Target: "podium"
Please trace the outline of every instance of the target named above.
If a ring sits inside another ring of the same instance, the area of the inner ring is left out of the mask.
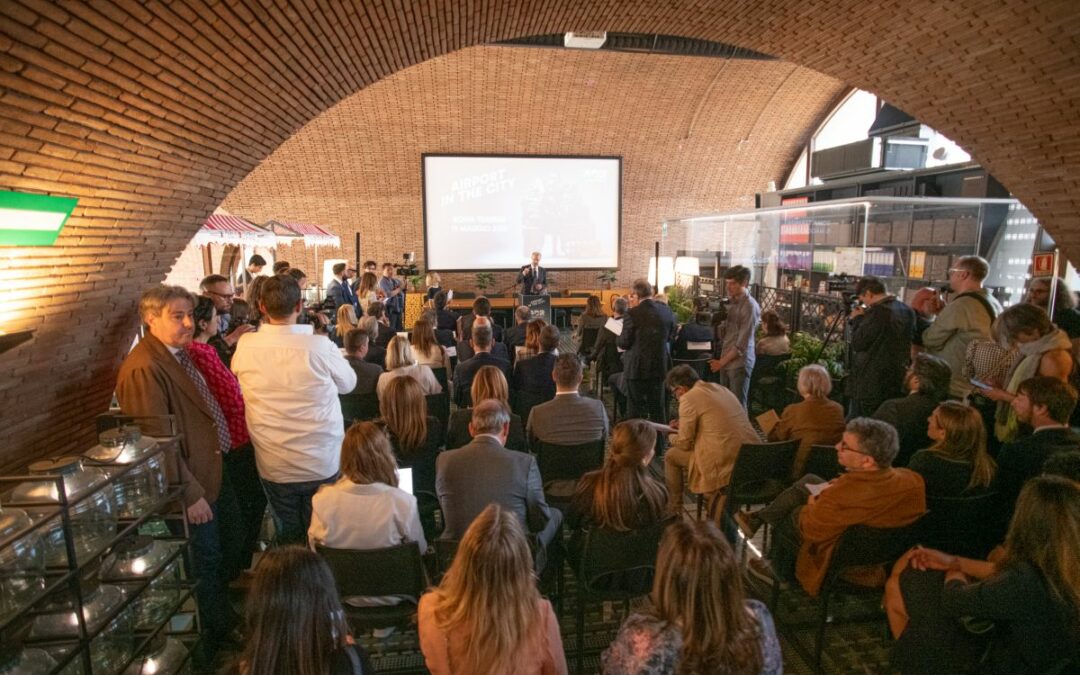
[[[527,295],[523,294],[519,296],[519,304],[528,307],[530,312],[529,317],[530,320],[538,318],[545,320],[549,326],[552,322],[552,316],[551,299],[549,295]]]

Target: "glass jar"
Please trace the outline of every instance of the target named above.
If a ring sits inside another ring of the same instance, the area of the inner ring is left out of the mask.
[[[177,545],[143,536],[134,536],[126,538],[117,544],[103,562],[99,575],[102,582],[128,582],[153,578],[149,585],[141,591],[131,606],[136,629],[154,629],[169,618],[182,593],[180,557],[172,557]],[[138,592],[138,586],[127,590]]]
[[[86,495],[91,495],[74,506],[68,506],[74,547],[78,560],[97,553],[107,546],[115,535],[117,522],[111,487],[103,485],[109,478],[101,469],[84,467],[80,457],[64,457],[54,460],[44,460],[33,463],[29,468],[31,475],[62,475],[67,501],[72,502]],[[29,503],[58,504],[59,496],[56,484],[51,481],[29,481],[18,486],[13,492],[13,501]],[[46,565],[51,566],[65,566],[67,561],[62,519],[55,515],[46,527],[45,542]],[[33,517],[39,517],[45,512],[27,507],[27,513]]]
[[[101,468],[111,475],[121,472],[129,465],[141,462],[113,484],[114,497],[119,518],[136,518],[142,516],[156,504],[165,494],[167,487],[163,456],[156,441],[142,436],[138,426],[126,425],[118,429],[110,429],[99,434],[99,444],[84,454],[89,466],[106,465]]]
[[[114,672],[130,659],[134,648],[133,615],[129,607],[114,618],[91,642],[91,658],[97,672]],[[34,640],[80,639],[75,597],[67,590],[56,594],[33,620],[30,637]],[[118,586],[88,582],[83,583],[83,616],[88,634],[98,631],[113,612],[123,603],[125,595]]]
[[[178,640],[166,637],[163,633],[159,633],[150,644],[145,654],[137,659],[125,670],[124,675],[178,675],[190,673],[187,657],[188,651],[184,644]]]
[[[31,526],[33,521],[27,513],[20,509],[0,509],[0,622],[5,621],[30,603],[45,588],[44,568],[45,560],[41,530],[35,530],[19,536],[20,532]]]
[[[31,648],[5,647],[0,653],[0,675],[45,675],[52,672],[57,663],[48,653],[41,649]]]

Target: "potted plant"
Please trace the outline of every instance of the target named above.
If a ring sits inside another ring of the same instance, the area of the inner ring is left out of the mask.
[[[481,272],[476,274],[475,278],[476,286],[481,293],[483,293],[489,288],[493,287],[495,282],[495,275],[490,272]]]
[[[690,292],[677,284],[664,288],[667,298],[669,307],[675,315],[679,323],[687,323],[694,317],[694,307],[693,298]]]
[[[822,352],[822,341],[814,336],[801,332],[797,332],[791,335],[791,357],[780,364],[778,368],[784,371],[787,385],[792,390],[796,389],[799,369],[815,361],[826,368],[834,382],[833,393],[838,393],[842,390],[838,385],[845,375],[844,364],[844,356],[845,346],[842,342],[832,341]]]
[[[596,278],[603,283],[603,290],[611,290],[612,286],[616,279],[616,270],[612,269],[604,269]]]
[[[414,292],[419,292],[424,281],[425,277],[425,273],[421,271],[416,274],[408,277],[408,282],[412,287]]]

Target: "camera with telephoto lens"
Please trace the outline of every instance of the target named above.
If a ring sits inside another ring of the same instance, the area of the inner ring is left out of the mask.
[[[849,314],[863,305],[858,299],[856,288],[858,282],[858,278],[847,274],[842,274],[829,278],[826,282],[826,288],[829,293],[839,293],[846,311]]]
[[[407,277],[418,275],[418,269],[415,263],[415,254],[412,252],[407,252],[402,254],[403,261],[402,265],[396,267],[395,271],[398,276]]]

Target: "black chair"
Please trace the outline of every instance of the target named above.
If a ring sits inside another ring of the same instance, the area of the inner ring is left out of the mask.
[[[731,518],[740,507],[769,504],[790,484],[790,476],[798,446],[798,440],[780,442],[742,445],[736,458],[727,490],[723,521],[733,542],[737,542],[737,528]]]
[[[447,369],[446,367],[430,367],[436,379],[441,386],[444,393],[449,393],[449,381]]]
[[[561,445],[546,443],[537,440],[533,441],[533,453],[536,457],[541,477],[544,482],[545,496],[550,504],[558,506],[567,504],[572,496],[578,480],[586,473],[602,466],[604,460],[605,440],[602,438],[595,441],[574,445]]]
[[[437,418],[442,428],[447,428],[449,423],[450,415],[450,396],[445,387],[443,392],[436,394],[430,394],[425,396],[427,406],[428,414]]]
[[[927,513],[920,522],[919,541],[924,545],[968,558],[985,559],[991,550],[1003,540],[1007,527],[1006,503],[997,492],[990,492],[969,497],[927,497]]]
[[[836,447],[829,445],[813,445],[811,447],[800,475],[814,474],[828,481],[838,477],[843,471],[838,461]]]
[[[343,550],[316,545],[316,551],[329,565],[336,581],[341,598],[356,596],[401,596],[414,599],[396,605],[365,607],[355,607],[343,602],[343,607],[351,625],[360,630],[409,624],[416,611],[416,604],[428,584],[420,551],[415,542],[406,542],[396,546],[371,550]]]
[[[578,348],[578,353],[586,355],[591,353],[599,334],[600,328],[582,328],[581,341]]]
[[[786,388],[787,372],[779,366],[791,358],[791,353],[780,355],[762,355],[757,357],[751,376],[748,398],[750,402],[756,402],[765,409],[781,410],[787,405],[793,401],[793,394]]]
[[[513,393],[513,412],[521,418],[523,424],[527,424],[531,410],[535,407],[553,399],[551,397],[541,393],[525,391]]]
[[[625,532],[594,528],[587,531],[582,554],[574,571],[578,585],[577,614],[577,644],[576,673],[583,673],[585,604],[590,600],[611,601],[622,601],[625,615],[629,615],[629,603],[631,599],[650,593],[655,573],[657,553],[664,530],[675,517],[671,517],[646,528]]]
[[[378,397],[374,391],[370,393],[338,395],[346,430],[354,423],[358,421],[376,420],[380,414]]]
[[[436,329],[435,332],[436,340],[442,347],[456,347],[456,334],[454,330],[450,329]]]
[[[711,359],[711,355],[706,354],[692,358],[673,358],[672,361],[673,366],[684,365],[688,365],[693,368],[700,378],[707,381],[710,371],[708,364]]]

